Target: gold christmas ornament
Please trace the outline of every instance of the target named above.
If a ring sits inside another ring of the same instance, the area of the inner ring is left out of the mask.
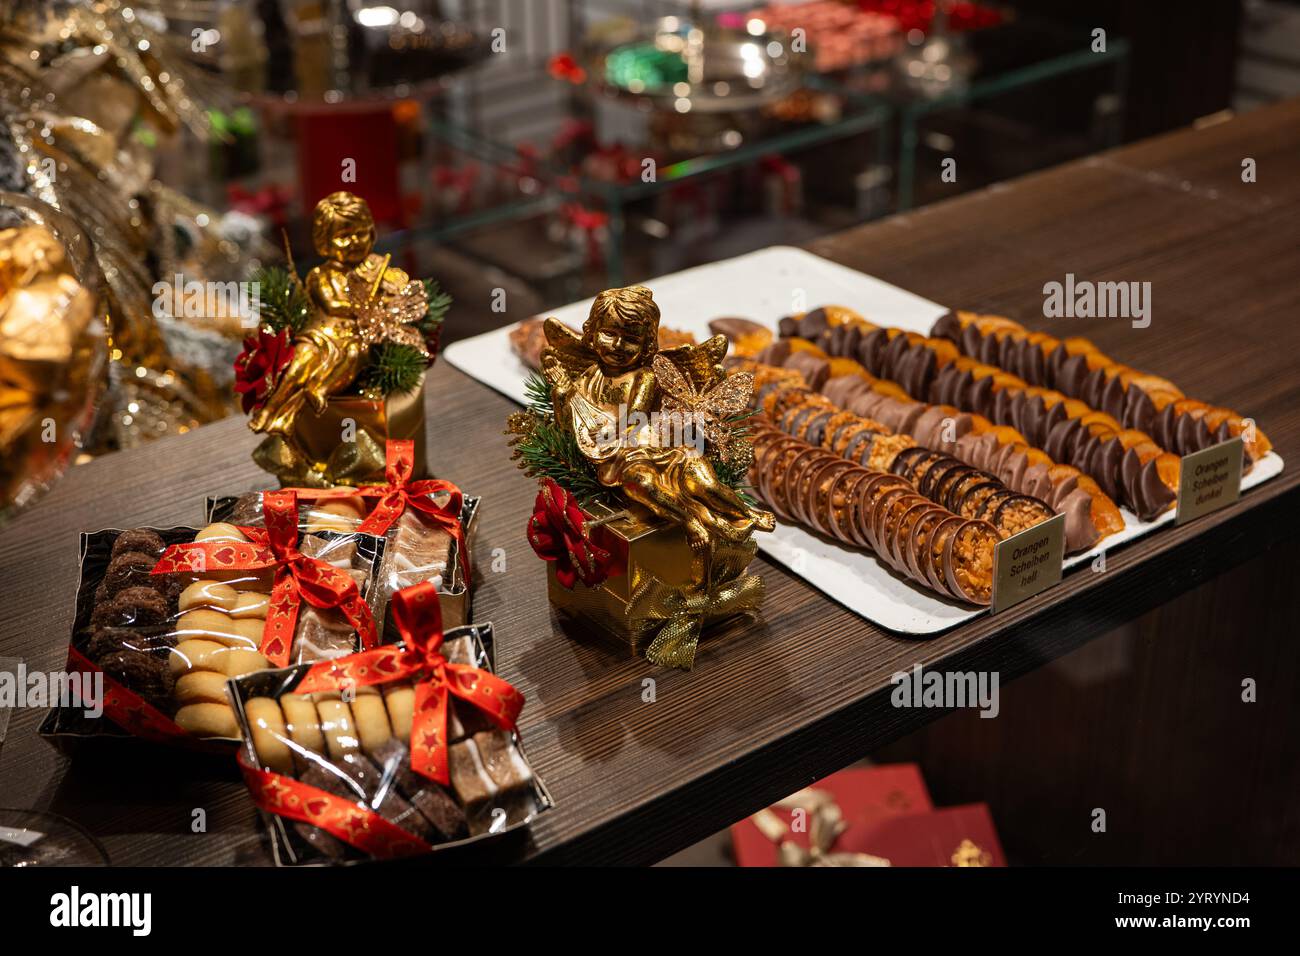
[[[315,251],[326,260],[308,272],[300,284],[290,262],[290,278],[307,304],[307,318],[293,333],[291,356],[282,367],[267,370],[265,395],[250,412],[249,428],[267,436],[253,455],[258,465],[278,476],[282,484],[320,487],[335,484],[364,484],[384,479],[384,447],[389,438],[415,439],[417,476],[424,473],[423,437],[424,427],[423,374],[408,387],[385,387],[385,380],[365,373],[388,359],[385,349],[396,348],[405,362],[418,362],[420,370],[435,358],[428,341],[430,323],[436,326],[426,285],[391,265],[390,258],[374,254],[375,224],[366,201],[343,190],[321,200],[314,211],[312,233]]]
[[[754,553],[753,533],[774,528],[773,514],[759,509],[718,473],[752,454],[741,423],[752,389],[752,375],[725,373],[726,338],[718,335],[701,344],[658,349],[659,311],[648,288],[607,289],[596,298],[580,335],[553,319],[547,319],[540,367],[549,391],[549,406],[512,418],[509,428],[516,437],[516,455],[528,472],[553,478],[580,498],[597,496],[607,506],[626,515],[623,529],[614,521],[606,526],[623,540],[629,566],[596,586],[579,584],[567,593],[553,581],[550,594],[557,605],[582,614],[620,635],[658,663],[689,668],[703,626],[760,605],[762,581],[744,571]],[[581,459],[569,476],[539,466],[545,446],[564,447],[570,442]],[[654,568],[675,567],[677,573],[666,578]],[[673,555],[665,562],[651,553],[666,549]]]
[[[152,179],[157,145],[182,128],[203,141],[209,134],[205,106],[221,104],[221,88],[193,61],[190,37],[152,28],[159,18],[120,0],[42,3],[0,0],[0,170],[14,167],[8,186],[67,214],[84,228],[92,243],[109,328],[110,386],[92,452],[128,447],[158,436],[180,432],[230,413],[229,370],[243,332],[223,316],[158,315],[158,282],[169,285],[178,274],[197,283],[228,281],[245,274],[261,243],[246,236],[234,242],[236,221],[178,195]],[[188,239],[184,249],[177,246],[180,233]]]
[[[20,196],[0,192],[0,519],[34,499],[65,470],[86,436],[106,377],[106,338],[95,284],[97,277],[89,244],[77,225],[56,211]]]

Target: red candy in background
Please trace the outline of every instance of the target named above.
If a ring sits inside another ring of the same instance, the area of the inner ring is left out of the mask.
[[[928,34],[937,8],[936,3],[931,0],[858,0],[858,9],[891,15],[897,18],[905,31],[918,30]],[[1001,11],[993,7],[971,2],[960,2],[951,5],[948,10],[948,23],[950,31],[959,32],[987,28],[1002,23],[1003,15]]]

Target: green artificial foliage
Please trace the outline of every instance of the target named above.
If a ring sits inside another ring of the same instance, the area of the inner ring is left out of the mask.
[[[427,337],[437,330],[445,319],[448,310],[453,301],[452,297],[442,289],[437,281],[432,279],[423,280],[429,305],[425,316],[418,324],[419,330]]]
[[[385,342],[371,349],[370,360],[362,373],[361,384],[363,391],[383,395],[408,393],[416,389],[429,362],[422,353],[412,346],[390,342]]]
[[[275,333],[287,329],[292,333],[300,331],[309,317],[310,308],[306,293],[300,281],[287,270],[277,266],[260,268],[253,278],[257,285],[260,319],[263,325]]]

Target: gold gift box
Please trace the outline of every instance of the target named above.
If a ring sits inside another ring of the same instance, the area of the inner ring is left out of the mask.
[[[369,474],[356,476],[356,483],[382,483],[385,477],[382,451],[388,439],[414,439],[415,478],[426,478],[424,387],[423,378],[420,387],[408,393],[391,395],[381,399],[369,399],[359,396],[340,396],[329,399],[323,413],[317,416],[311,408],[304,409],[297,421],[296,435],[303,448],[314,461],[327,461],[338,446],[350,421],[357,434],[367,433],[377,441],[381,451],[378,467]]]
[[[600,504],[585,509],[591,521],[605,520],[599,527],[615,539],[620,573],[611,575],[599,586],[589,587],[578,580],[570,591],[557,580],[554,562],[548,562],[548,595],[552,604],[562,612],[589,620],[639,654],[663,622],[632,619],[628,613],[629,600],[633,592],[652,575],[669,586],[686,587],[691,584],[692,555],[681,526],[628,515],[610,519],[612,511]]]
[[[380,399],[371,399],[358,395],[333,396],[329,399],[323,412],[318,414],[309,406],[304,406],[295,420],[292,443],[274,435],[268,436],[259,446],[253,457],[259,466],[278,477],[283,487],[326,487],[337,485],[383,484],[385,480],[385,447],[388,439],[412,439],[414,443],[414,479],[427,478],[425,431],[425,392],[423,375],[419,387],[407,393],[392,394]]]

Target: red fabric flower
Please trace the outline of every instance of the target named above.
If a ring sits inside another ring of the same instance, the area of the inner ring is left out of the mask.
[[[561,585],[571,590],[578,579],[591,588],[597,586],[610,576],[614,557],[612,552],[594,543],[585,531],[586,516],[574,497],[553,480],[548,478],[542,481],[527,532],[529,543],[543,560],[556,562],[556,576]]]
[[[256,337],[249,337],[244,340],[244,349],[235,361],[235,390],[241,397],[241,404],[245,414],[259,408],[265,401],[279,374],[292,358],[293,348],[290,332],[286,329],[274,334],[260,328]]]

